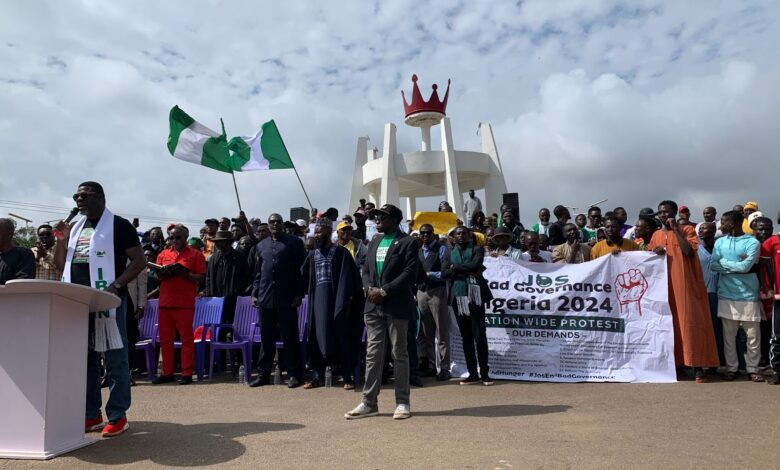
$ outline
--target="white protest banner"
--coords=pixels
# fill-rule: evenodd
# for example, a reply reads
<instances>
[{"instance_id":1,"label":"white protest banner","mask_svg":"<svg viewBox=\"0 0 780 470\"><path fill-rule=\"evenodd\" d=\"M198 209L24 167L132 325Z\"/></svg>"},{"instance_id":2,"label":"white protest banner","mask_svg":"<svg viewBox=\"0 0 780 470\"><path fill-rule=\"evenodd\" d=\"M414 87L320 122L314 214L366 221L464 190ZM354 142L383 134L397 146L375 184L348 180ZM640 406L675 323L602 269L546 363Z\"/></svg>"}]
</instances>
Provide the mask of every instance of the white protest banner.
<instances>
[{"instance_id":1,"label":"white protest banner","mask_svg":"<svg viewBox=\"0 0 780 470\"><path fill-rule=\"evenodd\" d=\"M673 323L668 298L666 261L664 257L645 252L623 252L580 264L522 263L506 258L485 258L486 276L494 298L487 306L486 319L489 354L490 376L499 379L564 382L675 382ZM451 341L454 376L465 376L466 372L461 339L453 317Z\"/></svg>"}]
</instances>

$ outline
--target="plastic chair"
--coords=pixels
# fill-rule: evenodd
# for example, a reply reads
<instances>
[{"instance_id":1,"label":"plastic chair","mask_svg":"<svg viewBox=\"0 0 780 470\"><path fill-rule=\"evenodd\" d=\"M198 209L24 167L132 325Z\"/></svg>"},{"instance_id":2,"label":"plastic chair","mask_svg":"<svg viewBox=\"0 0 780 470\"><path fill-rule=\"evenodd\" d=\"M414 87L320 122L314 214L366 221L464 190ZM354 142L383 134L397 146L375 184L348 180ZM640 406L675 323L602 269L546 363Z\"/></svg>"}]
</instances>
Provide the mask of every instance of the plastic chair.
<instances>
[{"instance_id":1,"label":"plastic chair","mask_svg":"<svg viewBox=\"0 0 780 470\"><path fill-rule=\"evenodd\" d=\"M210 341L207 337L208 328L205 325L221 323L224 306L224 297L200 297L196 299L193 326L193 331L199 327L203 326L200 336L194 338L195 343L196 363L196 373L199 381L203 379L206 343ZM181 341L174 341L174 348L181 348Z\"/></svg>"},{"instance_id":2,"label":"plastic chair","mask_svg":"<svg viewBox=\"0 0 780 470\"><path fill-rule=\"evenodd\" d=\"M251 367L253 334L259 322L259 314L258 309L252 306L251 297L238 297L236 301L236 306L234 320L232 324L212 324L206 325L204 329L211 329L211 334L209 364L209 370L208 377L210 381L213 377L213 369L215 357L215 352L223 350L231 350L240 349L242 353L246 382L249 383L251 379L252 368ZM233 331L233 340L230 342L219 340L220 332L224 328L229 329Z\"/></svg>"},{"instance_id":3,"label":"plastic chair","mask_svg":"<svg viewBox=\"0 0 780 470\"><path fill-rule=\"evenodd\" d=\"M139 340L135 345L135 349L144 351L146 362L148 380L151 381L155 378L157 369L158 348L158 299L148 299L144 311L144 316L139 323Z\"/></svg>"}]
</instances>

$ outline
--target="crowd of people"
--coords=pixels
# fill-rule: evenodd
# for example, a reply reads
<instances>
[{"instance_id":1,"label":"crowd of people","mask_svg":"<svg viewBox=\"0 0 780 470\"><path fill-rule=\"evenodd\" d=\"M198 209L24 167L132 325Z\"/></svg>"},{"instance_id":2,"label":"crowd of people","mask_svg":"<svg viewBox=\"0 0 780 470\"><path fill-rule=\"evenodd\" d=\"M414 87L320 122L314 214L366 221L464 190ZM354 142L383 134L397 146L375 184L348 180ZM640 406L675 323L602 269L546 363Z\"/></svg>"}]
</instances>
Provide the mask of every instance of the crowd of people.
<instances>
[{"instance_id":1,"label":"crowd of people","mask_svg":"<svg viewBox=\"0 0 780 470\"><path fill-rule=\"evenodd\" d=\"M344 415L348 420L377 415L380 385L395 380L396 420L410 417L410 386L423 386L422 377L451 380L450 310L454 311L469 375L458 383L491 385L485 315L491 292L483 275L485 257L504 257L524 263L581 263L627 251L651 251L668 259L669 303L673 315L675 364L693 370L696 383L706 383L718 369L723 380L734 380L742 370L754 382L780 382L780 235L773 234L773 221L763 215L755 201L739 205L717 217L716 208L705 207L700 223L693 221L689 208L668 200L641 210L631 226L626 209L619 207L605 213L596 205L573 217L567 207L542 208L529 230L521 223L517 208L504 204L497 213L484 213L480 199L470 190L463 207L465 219L441 234L431 224L413 225L395 205L366 202L343 216L334 207L322 212L313 209L308 220L285 221L281 214L271 214L266 221L240 213L237 218L206 219L196 234L180 223L140 232L131 223L107 210L104 189L96 182L84 182L73 197L83 218L74 224L40 225L37 246L32 250L14 246L12 221L0 218L0 285L11 279L61 280L100 288L121 296L119 308L93 316L90 323L86 429L112 436L127 430L126 411L130 403L131 370L143 366L134 362L131 352L147 299L157 298L162 371L152 383L174 382L176 367L180 368L179 384L192 384L194 353L193 315L197 296L225 298L222 323L231 323L238 297L249 296L260 312L261 352L253 365L258 371L250 387L269 385L276 361L286 370L288 387L309 389L322 386L332 373L341 376L344 390L354 390L361 363L360 348L365 334L365 377L362 403ZM299 340L298 307L308 298L307 356L303 358ZM110 389L105 422L101 408L101 366ZM174 339L182 341L179 364L175 364ZM228 359L228 368L237 373L238 356ZM439 204L439 212L454 212L446 201ZM284 343L283 353L275 350L278 339Z\"/></svg>"}]
</instances>

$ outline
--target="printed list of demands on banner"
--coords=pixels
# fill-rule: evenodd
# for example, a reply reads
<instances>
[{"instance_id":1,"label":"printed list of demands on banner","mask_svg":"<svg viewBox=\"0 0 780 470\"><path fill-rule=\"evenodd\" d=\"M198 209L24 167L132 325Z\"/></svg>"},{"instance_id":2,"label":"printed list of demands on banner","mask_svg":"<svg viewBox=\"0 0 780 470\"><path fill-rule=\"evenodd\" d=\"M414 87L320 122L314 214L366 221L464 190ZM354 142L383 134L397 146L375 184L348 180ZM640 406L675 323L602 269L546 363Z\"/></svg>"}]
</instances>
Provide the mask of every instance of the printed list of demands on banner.
<instances>
[{"instance_id":1,"label":"printed list of demands on banner","mask_svg":"<svg viewBox=\"0 0 780 470\"><path fill-rule=\"evenodd\" d=\"M487 260L487 279L504 279L489 282L495 299L489 304L486 322L490 354L491 376L508 379L554 381L644 381L665 382L674 381L673 366L665 355L658 355L659 350L671 345L671 320L666 318L667 326L649 334L640 323L658 321L658 315L646 309L644 318L640 315L629 316L622 312L611 282L618 268L609 269L609 263L599 262L595 265L571 265L566 269L544 274L536 273L512 263ZM450 344L455 365L453 372L460 375L465 372L461 338L453 327L454 334ZM665 296L666 286L664 281L663 289L653 288L654 294ZM633 322L627 332L626 321ZM663 265L655 262L657 268L663 269Z\"/></svg>"}]
</instances>

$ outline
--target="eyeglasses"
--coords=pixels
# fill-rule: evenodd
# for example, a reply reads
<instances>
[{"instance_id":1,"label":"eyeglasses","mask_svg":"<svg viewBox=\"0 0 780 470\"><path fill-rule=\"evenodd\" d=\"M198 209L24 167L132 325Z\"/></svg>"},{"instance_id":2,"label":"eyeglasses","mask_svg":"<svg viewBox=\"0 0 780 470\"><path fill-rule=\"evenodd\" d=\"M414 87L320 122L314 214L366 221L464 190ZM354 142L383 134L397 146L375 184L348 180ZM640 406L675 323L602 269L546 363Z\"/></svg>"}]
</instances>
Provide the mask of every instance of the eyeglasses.
<instances>
[{"instance_id":1,"label":"eyeglasses","mask_svg":"<svg viewBox=\"0 0 780 470\"><path fill-rule=\"evenodd\" d=\"M375 219L378 220L382 220L388 217L390 217L389 216L383 213L378 213L376 214L375 215Z\"/></svg>"},{"instance_id":2,"label":"eyeglasses","mask_svg":"<svg viewBox=\"0 0 780 470\"><path fill-rule=\"evenodd\" d=\"M82 192L78 193L74 193L72 197L74 201L78 201L80 199L87 199L92 196L96 194L95 192Z\"/></svg>"},{"instance_id":3,"label":"eyeglasses","mask_svg":"<svg viewBox=\"0 0 780 470\"><path fill-rule=\"evenodd\" d=\"M269 226L271 224L282 224L283 222L283 220L279 219L270 219L268 222Z\"/></svg>"},{"instance_id":4,"label":"eyeglasses","mask_svg":"<svg viewBox=\"0 0 780 470\"><path fill-rule=\"evenodd\" d=\"M172 240L181 240L185 237L181 236L171 236L167 239Z\"/></svg>"}]
</instances>

